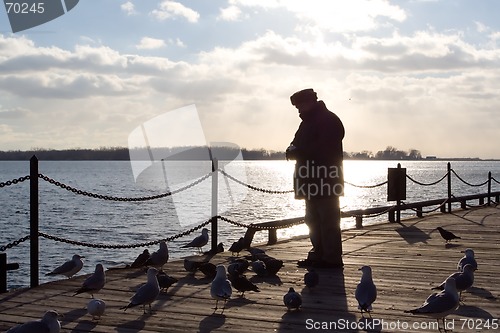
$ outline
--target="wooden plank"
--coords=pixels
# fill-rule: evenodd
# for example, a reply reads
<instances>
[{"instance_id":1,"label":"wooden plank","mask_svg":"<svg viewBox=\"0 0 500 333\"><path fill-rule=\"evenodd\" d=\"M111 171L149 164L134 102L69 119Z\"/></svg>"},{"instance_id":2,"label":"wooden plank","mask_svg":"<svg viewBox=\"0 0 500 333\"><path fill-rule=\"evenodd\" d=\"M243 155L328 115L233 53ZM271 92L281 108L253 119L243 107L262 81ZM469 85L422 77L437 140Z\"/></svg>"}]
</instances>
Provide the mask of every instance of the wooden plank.
<instances>
[{"instance_id":1,"label":"wooden plank","mask_svg":"<svg viewBox=\"0 0 500 333\"><path fill-rule=\"evenodd\" d=\"M98 321L94 321L84 310L90 295L72 295L87 276L50 282L33 289L14 291L0 295L0 330L4 331L15 324L39 318L45 310L52 308L65 315L61 320L63 332L233 332L238 331L261 332L308 332L307 323L339 324L347 322L357 324L364 321L357 309L354 292L360 277L359 267L366 264L371 264L379 294L374 306L373 317L388 324L403 323L410 325L431 325L435 320L404 313L404 311L420 305L431 292L431 288L455 271L462 250L468 247L473 248L479 263L474 286L463 294L465 304L447 319L455 324L454 332L488 332L492 330L460 328L464 320L489 320L500 317L500 250L500 209L491 207L475 210L460 211L453 214L436 214L405 220L400 224L391 223L344 231L343 240L345 266L343 271L318 269L321 284L310 292L303 284L305 269L296 267L296 260L305 257L311 246L308 237L297 237L288 241L281 241L271 246L261 246L270 255L285 261L277 277L256 278L251 270L245 274L259 286L261 293L247 292L243 298L235 291L223 314L212 312L215 302L210 296L210 281L200 273L193 275L184 271L182 260L168 262L164 271L180 280L153 303L153 314L144 314L141 308L122 310L138 287L146 281L145 271L126 269L107 270L107 285L96 297L106 300L107 308L105 315ZM302 311L288 312L282 303L282 297L289 287L294 287L303 297ZM445 226L463 238L447 246L435 230L435 226ZM211 262L227 264L232 258L230 253L222 253L213 258ZM384 327L384 332L425 332L412 326L402 330L392 327ZM348 329L344 332L359 331L356 329Z\"/></svg>"}]
</instances>

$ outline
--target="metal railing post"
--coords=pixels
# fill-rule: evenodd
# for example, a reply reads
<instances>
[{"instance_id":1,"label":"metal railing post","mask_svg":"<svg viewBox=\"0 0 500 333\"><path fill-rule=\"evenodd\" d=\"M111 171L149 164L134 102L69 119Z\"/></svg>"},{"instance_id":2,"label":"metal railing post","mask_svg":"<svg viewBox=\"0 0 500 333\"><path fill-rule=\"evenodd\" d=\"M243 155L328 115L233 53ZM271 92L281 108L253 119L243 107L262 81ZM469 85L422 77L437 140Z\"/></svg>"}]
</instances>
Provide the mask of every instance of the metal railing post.
<instances>
[{"instance_id":1,"label":"metal railing post","mask_svg":"<svg viewBox=\"0 0 500 333\"><path fill-rule=\"evenodd\" d=\"M490 170L488 173L488 200L487 205L490 206L491 204L491 186L492 174Z\"/></svg>"},{"instance_id":2,"label":"metal railing post","mask_svg":"<svg viewBox=\"0 0 500 333\"><path fill-rule=\"evenodd\" d=\"M447 204L448 208L448 212L451 213L452 209L451 196L452 198L451 180L451 164L449 161L447 164L447 172L448 170L447 176L447 180L448 202Z\"/></svg>"},{"instance_id":3,"label":"metal railing post","mask_svg":"<svg viewBox=\"0 0 500 333\"><path fill-rule=\"evenodd\" d=\"M38 237L39 221L39 217L38 176L38 159L34 154L30 161L30 286L33 288L39 285L39 265L38 261L39 257L39 241Z\"/></svg>"},{"instance_id":4,"label":"metal railing post","mask_svg":"<svg viewBox=\"0 0 500 333\"><path fill-rule=\"evenodd\" d=\"M211 250L215 253L217 249L218 241L217 237L218 235L218 225L217 221L218 211L218 162L216 158L212 158L212 196L211 217L212 215L211 222Z\"/></svg>"}]
</instances>

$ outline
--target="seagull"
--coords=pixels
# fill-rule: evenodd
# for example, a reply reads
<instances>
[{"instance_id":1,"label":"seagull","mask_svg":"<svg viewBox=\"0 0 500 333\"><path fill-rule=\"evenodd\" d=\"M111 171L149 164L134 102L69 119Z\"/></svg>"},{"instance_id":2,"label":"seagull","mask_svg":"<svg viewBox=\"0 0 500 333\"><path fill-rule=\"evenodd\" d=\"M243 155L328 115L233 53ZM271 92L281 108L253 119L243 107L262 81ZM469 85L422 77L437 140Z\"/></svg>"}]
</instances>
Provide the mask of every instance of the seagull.
<instances>
[{"instance_id":1,"label":"seagull","mask_svg":"<svg viewBox=\"0 0 500 333\"><path fill-rule=\"evenodd\" d=\"M455 239L460 239L462 238L455 235L451 232L442 228L443 227L438 227L434 230L438 230L442 238L448 243L452 240Z\"/></svg>"},{"instance_id":2,"label":"seagull","mask_svg":"<svg viewBox=\"0 0 500 333\"><path fill-rule=\"evenodd\" d=\"M133 268L139 268L145 266L145 265L147 261L150 257L150 253L149 253L148 249L145 249L135 260L131 265L130 267Z\"/></svg>"},{"instance_id":3,"label":"seagull","mask_svg":"<svg viewBox=\"0 0 500 333\"><path fill-rule=\"evenodd\" d=\"M47 276L58 275L63 275L67 277L68 278L70 278L81 270L83 266L83 262L82 259L85 256L81 256L76 254L73 256L71 260L67 261L63 264L56 268L51 272L46 274Z\"/></svg>"},{"instance_id":4,"label":"seagull","mask_svg":"<svg viewBox=\"0 0 500 333\"><path fill-rule=\"evenodd\" d=\"M461 298L461 293L469 288L473 285L474 279L474 267L470 264L466 264L461 272L457 272L452 274L447 278L452 278L455 280L456 288L459 293L459 298ZM431 289L443 290L445 287L446 280L438 286Z\"/></svg>"},{"instance_id":5,"label":"seagull","mask_svg":"<svg viewBox=\"0 0 500 333\"><path fill-rule=\"evenodd\" d=\"M99 320L102 315L103 315L105 311L106 305L104 301L100 299L92 299L88 302L87 307L88 314L92 315L92 320Z\"/></svg>"},{"instance_id":6,"label":"seagull","mask_svg":"<svg viewBox=\"0 0 500 333\"><path fill-rule=\"evenodd\" d=\"M283 301L288 310L294 309L298 310L302 304L302 298L300 294L295 291L293 287L290 287L288 292L283 296Z\"/></svg>"},{"instance_id":7,"label":"seagull","mask_svg":"<svg viewBox=\"0 0 500 333\"><path fill-rule=\"evenodd\" d=\"M465 265L468 264L472 265L472 266L476 271L478 268L477 263L475 259L475 255L473 250L469 248L465 249L467 250L461 251L465 254L464 255L459 261L457 267L459 271L462 271Z\"/></svg>"},{"instance_id":8,"label":"seagull","mask_svg":"<svg viewBox=\"0 0 500 333\"><path fill-rule=\"evenodd\" d=\"M231 283L232 287L241 292L241 297L245 297L244 296L245 291L249 291L260 292L260 291L257 285L256 285L246 278L246 276L241 274L229 274L229 280Z\"/></svg>"},{"instance_id":9,"label":"seagull","mask_svg":"<svg viewBox=\"0 0 500 333\"><path fill-rule=\"evenodd\" d=\"M87 277L80 288L75 292L74 296L78 294L86 292L91 294L92 298L94 298L93 294L98 292L104 287L106 280L103 264L97 264L94 273Z\"/></svg>"},{"instance_id":10,"label":"seagull","mask_svg":"<svg viewBox=\"0 0 500 333\"><path fill-rule=\"evenodd\" d=\"M192 241L187 244L182 246L182 248L194 247L198 248L200 252L202 251L202 247L206 245L208 243L209 237L208 232L210 231L206 228L203 228L202 230L202 234L193 239Z\"/></svg>"},{"instance_id":11,"label":"seagull","mask_svg":"<svg viewBox=\"0 0 500 333\"><path fill-rule=\"evenodd\" d=\"M459 304L459 296L456 288L456 284L454 278L448 278L445 282L445 286L443 291L436 293L431 294L421 306L417 308L410 310L405 310L406 313L419 314L430 317L436 318L439 328L439 319L442 319L444 327L444 318L448 315L453 312L458 308Z\"/></svg>"},{"instance_id":12,"label":"seagull","mask_svg":"<svg viewBox=\"0 0 500 333\"><path fill-rule=\"evenodd\" d=\"M358 302L358 309L360 309L363 316L363 312L368 312L369 314L372 309L372 303L376 300L377 294L377 290L372 278L372 270L370 266L365 265L360 268L362 275L360 282L357 286L355 292L355 297Z\"/></svg>"},{"instance_id":13,"label":"seagull","mask_svg":"<svg viewBox=\"0 0 500 333\"><path fill-rule=\"evenodd\" d=\"M166 242L162 240L159 244L159 249L151 254L149 259L146 261L145 266L151 266L161 271L164 265L168 262L169 256L168 248Z\"/></svg>"},{"instance_id":14,"label":"seagull","mask_svg":"<svg viewBox=\"0 0 500 333\"><path fill-rule=\"evenodd\" d=\"M6 332L9 333L59 333L61 328L60 322L58 320L59 315L55 310L50 310L45 313L41 319L24 323L11 328Z\"/></svg>"},{"instance_id":15,"label":"seagull","mask_svg":"<svg viewBox=\"0 0 500 333\"><path fill-rule=\"evenodd\" d=\"M173 284L179 281L175 278L163 272L158 272L156 278L157 278L160 289L160 290L164 289L166 290L167 289Z\"/></svg>"},{"instance_id":16,"label":"seagull","mask_svg":"<svg viewBox=\"0 0 500 333\"><path fill-rule=\"evenodd\" d=\"M239 253L243 250L244 244L244 237L240 237L236 242L234 242L228 250L229 251L234 255L235 252L237 256Z\"/></svg>"},{"instance_id":17,"label":"seagull","mask_svg":"<svg viewBox=\"0 0 500 333\"><path fill-rule=\"evenodd\" d=\"M310 290L318 285L319 281L319 274L312 268L310 268L304 275L304 283Z\"/></svg>"},{"instance_id":18,"label":"seagull","mask_svg":"<svg viewBox=\"0 0 500 333\"><path fill-rule=\"evenodd\" d=\"M231 297L232 291L231 283L227 278L226 269L224 265L218 265L216 268L216 275L211 284L210 291L211 297L215 299L216 301L214 312L218 309L218 301L224 301L224 304L222 312L223 314L227 300Z\"/></svg>"},{"instance_id":19,"label":"seagull","mask_svg":"<svg viewBox=\"0 0 500 333\"><path fill-rule=\"evenodd\" d=\"M136 292L134 296L130 300L130 302L127 306L120 308L126 311L126 309L137 306L142 305L144 314L146 313L145 306L149 304L149 309L151 314L151 303L156 300L160 292L160 287L157 278L158 269L150 267L147 272L147 282L140 287Z\"/></svg>"}]
</instances>

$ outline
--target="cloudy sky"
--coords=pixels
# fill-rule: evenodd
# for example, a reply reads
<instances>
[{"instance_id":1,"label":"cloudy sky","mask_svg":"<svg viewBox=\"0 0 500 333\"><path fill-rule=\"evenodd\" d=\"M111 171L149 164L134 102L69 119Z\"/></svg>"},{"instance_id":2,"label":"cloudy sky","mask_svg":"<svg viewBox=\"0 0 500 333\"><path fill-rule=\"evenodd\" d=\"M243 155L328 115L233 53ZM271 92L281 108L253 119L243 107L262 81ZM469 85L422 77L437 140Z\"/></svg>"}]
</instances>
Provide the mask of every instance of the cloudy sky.
<instances>
[{"instance_id":1,"label":"cloudy sky","mask_svg":"<svg viewBox=\"0 0 500 333\"><path fill-rule=\"evenodd\" d=\"M495 0L407 0L356 0L342 1L320 0L80 0L77 6L59 18L31 29L13 33L5 9L0 7L0 150L90 148L128 146L130 133L143 129L168 112L194 104L201 129L208 142L230 142L249 149L285 150L291 140L300 120L295 109L289 104L289 96L297 90L313 87L331 110L339 115L346 128L344 147L347 152L380 151L391 145L401 150L418 149L424 156L500 158L500 97L500 2ZM177 128L178 143L169 135L166 145L189 143L193 134L185 123L168 117L167 131Z\"/></svg>"}]
</instances>

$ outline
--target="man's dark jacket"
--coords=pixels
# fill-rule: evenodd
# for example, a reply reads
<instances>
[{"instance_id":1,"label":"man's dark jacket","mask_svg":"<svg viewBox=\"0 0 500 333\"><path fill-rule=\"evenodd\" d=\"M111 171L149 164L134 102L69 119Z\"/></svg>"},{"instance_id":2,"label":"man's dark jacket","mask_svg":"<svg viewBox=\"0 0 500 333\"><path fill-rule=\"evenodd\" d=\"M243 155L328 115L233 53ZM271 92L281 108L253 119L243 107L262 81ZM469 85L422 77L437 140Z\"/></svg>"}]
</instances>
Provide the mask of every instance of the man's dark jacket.
<instances>
[{"instance_id":1,"label":"man's dark jacket","mask_svg":"<svg viewBox=\"0 0 500 333\"><path fill-rule=\"evenodd\" d=\"M295 197L298 199L311 199L343 195L344 180L343 177L343 148L342 141L344 137L345 131L342 123L338 116L327 109L324 101L318 101L316 106L312 109L300 115L302 121L291 144L297 148L293 151L293 156L296 161L294 177L294 183Z\"/></svg>"}]
</instances>

